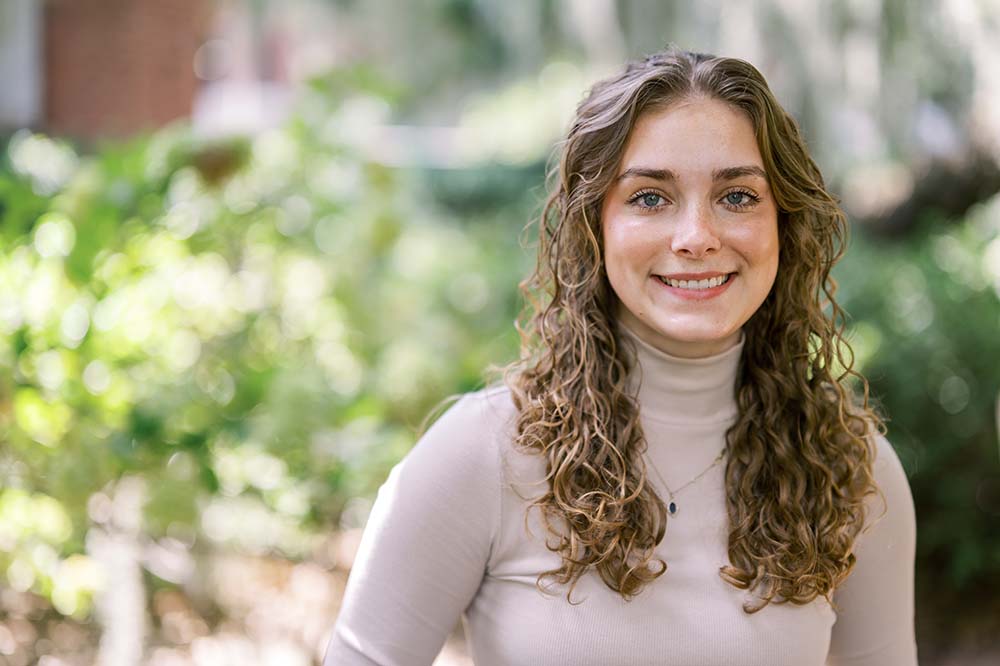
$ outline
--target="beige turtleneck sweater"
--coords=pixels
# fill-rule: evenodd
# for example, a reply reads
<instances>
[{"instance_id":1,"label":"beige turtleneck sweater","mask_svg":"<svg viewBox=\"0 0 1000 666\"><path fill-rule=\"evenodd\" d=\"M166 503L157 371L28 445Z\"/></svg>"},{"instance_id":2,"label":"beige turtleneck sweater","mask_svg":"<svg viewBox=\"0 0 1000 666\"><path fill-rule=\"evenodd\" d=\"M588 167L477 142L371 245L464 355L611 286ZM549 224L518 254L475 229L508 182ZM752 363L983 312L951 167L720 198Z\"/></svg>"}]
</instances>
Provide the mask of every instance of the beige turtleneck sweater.
<instances>
[{"instance_id":1,"label":"beige turtleneck sweater","mask_svg":"<svg viewBox=\"0 0 1000 666\"><path fill-rule=\"evenodd\" d=\"M530 535L524 528L525 499L540 494L545 474L544 460L512 450L514 408L508 389L499 386L463 396L428 431L393 471L380 489L361 542L323 666L417 666L430 664L461 617L476 666L628 665L685 666L915 666L914 595L915 511L906 475L890 443L878 435L875 476L887 500L887 514L856 541L856 568L834 595L839 614L821 596L808 605L772 604L750 616L740 608L747 595L719 578L718 568L727 564L728 523L723 486L724 461L675 495L677 508L655 553L669 568L630 602L625 602L591 570L582 576L569 605L563 587L546 597L534 587L538 573L559 566L559 556L544 547L546 533L536 508L529 515ZM641 405L641 421L649 444L647 458L676 490L710 466L724 445L724 432L738 414L733 392L744 341L715 356L691 360L667 355L623 328L636 342L639 366L631 374ZM654 471L647 477L665 500L669 497ZM881 514L882 503L870 495L872 517Z\"/></svg>"}]
</instances>

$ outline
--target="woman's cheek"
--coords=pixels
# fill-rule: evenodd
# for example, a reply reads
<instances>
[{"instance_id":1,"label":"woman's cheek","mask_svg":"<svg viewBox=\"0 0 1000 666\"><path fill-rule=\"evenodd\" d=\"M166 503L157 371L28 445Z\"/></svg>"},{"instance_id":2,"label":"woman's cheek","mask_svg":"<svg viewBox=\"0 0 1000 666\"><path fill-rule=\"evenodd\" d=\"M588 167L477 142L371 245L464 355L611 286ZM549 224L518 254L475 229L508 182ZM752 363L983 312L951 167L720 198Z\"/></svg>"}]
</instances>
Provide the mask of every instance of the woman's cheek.
<instances>
[{"instance_id":1,"label":"woman's cheek","mask_svg":"<svg viewBox=\"0 0 1000 666\"><path fill-rule=\"evenodd\" d=\"M655 234L646 229L634 227L622 242L623 250L634 270L645 272L652 270L656 257L660 254L665 242Z\"/></svg>"}]
</instances>

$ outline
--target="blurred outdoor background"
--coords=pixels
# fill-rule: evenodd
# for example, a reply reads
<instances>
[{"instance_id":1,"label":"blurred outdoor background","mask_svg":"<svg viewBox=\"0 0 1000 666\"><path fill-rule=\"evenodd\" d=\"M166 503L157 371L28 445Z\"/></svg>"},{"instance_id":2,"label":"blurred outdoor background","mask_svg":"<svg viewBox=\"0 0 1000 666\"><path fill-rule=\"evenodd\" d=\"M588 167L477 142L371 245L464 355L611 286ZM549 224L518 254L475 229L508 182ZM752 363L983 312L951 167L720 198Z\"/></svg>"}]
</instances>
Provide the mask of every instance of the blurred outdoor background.
<instances>
[{"instance_id":1,"label":"blurred outdoor background","mask_svg":"<svg viewBox=\"0 0 1000 666\"><path fill-rule=\"evenodd\" d=\"M685 48L748 58L802 125L815 158L852 218L851 248L836 271L857 360L889 418L889 435L909 475L918 515L917 637L924 666L1000 664L1000 129L1000 2L993 0L664 1L616 0L0 0L0 665L306 666L320 662L372 498L391 467L413 445L418 424L442 396L481 387L484 367L516 357L517 282L534 263L524 226L540 209L545 162L588 85L632 58L674 42ZM468 664L459 625L437 663Z\"/></svg>"}]
</instances>

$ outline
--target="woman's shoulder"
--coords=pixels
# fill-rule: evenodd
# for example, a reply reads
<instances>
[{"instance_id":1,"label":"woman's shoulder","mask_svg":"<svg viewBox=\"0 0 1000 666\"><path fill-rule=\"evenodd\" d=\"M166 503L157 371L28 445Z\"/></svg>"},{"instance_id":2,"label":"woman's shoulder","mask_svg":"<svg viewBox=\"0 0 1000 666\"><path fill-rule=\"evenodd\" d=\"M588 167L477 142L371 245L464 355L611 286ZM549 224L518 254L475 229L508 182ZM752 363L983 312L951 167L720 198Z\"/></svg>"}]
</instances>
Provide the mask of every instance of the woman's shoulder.
<instances>
[{"instance_id":1,"label":"woman's shoulder","mask_svg":"<svg viewBox=\"0 0 1000 666\"><path fill-rule=\"evenodd\" d=\"M444 403L451 403L432 423L419 438L412 453L422 448L429 453L432 448L439 455L447 455L455 459L470 462L475 458L496 453L498 440L513 426L516 412L510 391L506 386L498 385L450 396Z\"/></svg>"},{"instance_id":2,"label":"woman's shoulder","mask_svg":"<svg viewBox=\"0 0 1000 666\"><path fill-rule=\"evenodd\" d=\"M877 480L881 480L890 486L897 486L904 485L908 488L907 474L895 447L884 434L877 432L870 436L874 442L874 470Z\"/></svg>"},{"instance_id":3,"label":"woman's shoulder","mask_svg":"<svg viewBox=\"0 0 1000 666\"><path fill-rule=\"evenodd\" d=\"M546 477L545 458L515 444L519 411L510 388L502 384L496 384L471 392L461 394L457 401L439 418L434 427L442 428L438 437L444 436L451 440L452 458L463 462L465 467L470 468L475 465L480 472L488 469L491 476L499 476L506 489L510 485L520 491L534 492Z\"/></svg>"},{"instance_id":4,"label":"woman's shoulder","mask_svg":"<svg viewBox=\"0 0 1000 666\"><path fill-rule=\"evenodd\" d=\"M907 473L895 448L886 435L881 419L873 417L874 413L859 404L861 397L849 394L849 398L845 404L848 414L854 418L849 420L851 430L854 435L864 437L867 441L872 457L872 475L876 485L884 495L886 505L882 504L881 498L870 500L869 523L881 521L883 514L890 515L890 520L900 529L911 527L915 531L913 500Z\"/></svg>"},{"instance_id":5,"label":"woman's shoulder","mask_svg":"<svg viewBox=\"0 0 1000 666\"><path fill-rule=\"evenodd\" d=\"M872 435L874 442L873 474L876 484L885 496L885 513L892 516L892 521L901 529L915 528L915 515L913 499L908 477L897 451L886 436L881 433L876 433ZM882 513L883 505L878 501L876 518Z\"/></svg>"},{"instance_id":6,"label":"woman's shoulder","mask_svg":"<svg viewBox=\"0 0 1000 666\"><path fill-rule=\"evenodd\" d=\"M481 432L486 428L492 426L497 427L505 425L512 421L517 412L510 389L502 384L495 384L476 390L453 395L448 400L454 401L434 423L432 427L466 428Z\"/></svg>"},{"instance_id":7,"label":"woman's shoulder","mask_svg":"<svg viewBox=\"0 0 1000 666\"><path fill-rule=\"evenodd\" d=\"M391 470L385 487L391 489L388 493L408 500L403 503L443 509L446 497L450 512L471 512L482 518L484 507L499 507L502 473L498 434L503 431L511 403L506 392L500 387L489 387L480 390L452 395L440 402L427 419L430 425L422 430L414 445ZM417 510L411 507L403 510L412 512Z\"/></svg>"}]
</instances>

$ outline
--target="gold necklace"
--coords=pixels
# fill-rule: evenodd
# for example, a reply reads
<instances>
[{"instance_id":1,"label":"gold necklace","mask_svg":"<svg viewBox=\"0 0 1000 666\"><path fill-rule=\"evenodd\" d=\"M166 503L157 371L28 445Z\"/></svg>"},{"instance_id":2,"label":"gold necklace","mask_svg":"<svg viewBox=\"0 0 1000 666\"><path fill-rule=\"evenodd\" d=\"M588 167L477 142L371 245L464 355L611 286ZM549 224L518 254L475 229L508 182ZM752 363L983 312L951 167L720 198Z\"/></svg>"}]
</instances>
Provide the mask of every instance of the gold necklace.
<instances>
[{"instance_id":1,"label":"gold necklace","mask_svg":"<svg viewBox=\"0 0 1000 666\"><path fill-rule=\"evenodd\" d=\"M672 516L676 515L678 508L674 499L676 494L680 493L683 489L697 481L705 474L722 460L725 454L725 447L712 463L703 471L693 479L682 486L678 488L676 492L671 490L669 486L656 466L647 455L647 460L669 493L670 499L668 507L669 514Z\"/></svg>"}]
</instances>

